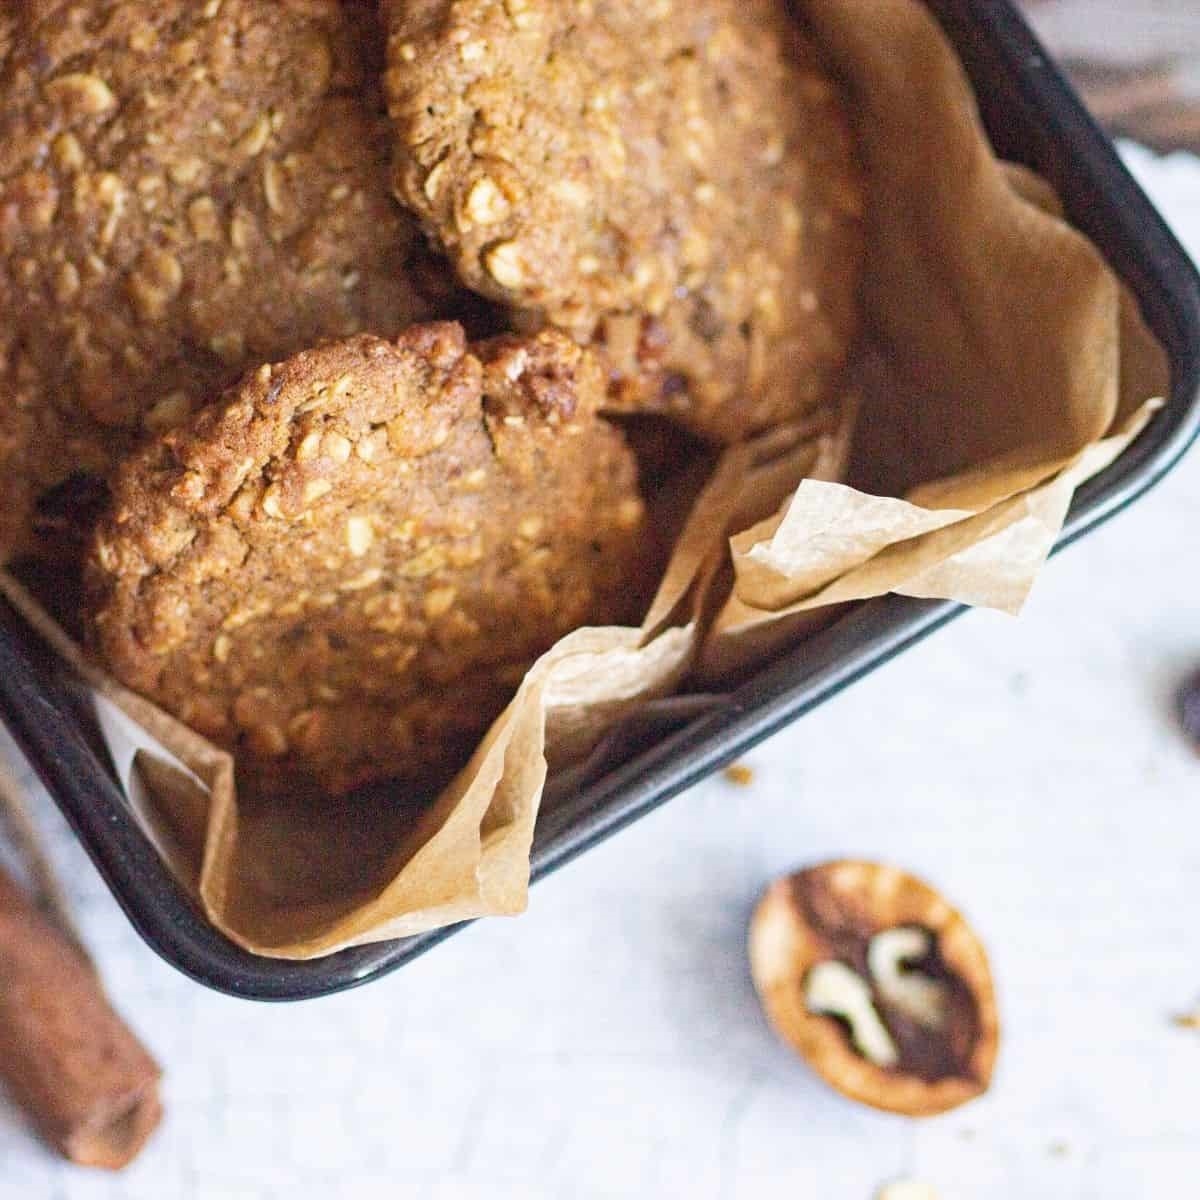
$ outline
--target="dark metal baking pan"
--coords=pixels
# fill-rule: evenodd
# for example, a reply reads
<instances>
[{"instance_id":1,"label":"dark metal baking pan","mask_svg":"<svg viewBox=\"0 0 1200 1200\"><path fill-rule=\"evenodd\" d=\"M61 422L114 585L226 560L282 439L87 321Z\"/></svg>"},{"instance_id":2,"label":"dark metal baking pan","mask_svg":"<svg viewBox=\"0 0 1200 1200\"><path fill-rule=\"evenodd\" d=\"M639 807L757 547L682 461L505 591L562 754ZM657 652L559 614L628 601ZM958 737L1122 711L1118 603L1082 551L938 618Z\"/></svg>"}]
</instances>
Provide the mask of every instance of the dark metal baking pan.
<instances>
[{"instance_id":1,"label":"dark metal baking pan","mask_svg":"<svg viewBox=\"0 0 1200 1200\"><path fill-rule=\"evenodd\" d=\"M1038 169L1056 184L1073 222L1093 239L1136 294L1150 324L1170 354L1174 384L1168 404L1132 449L1078 493L1058 548L1067 545L1138 498L1174 465L1200 431L1200 280L1188 258L1008 0L930 0L973 80L990 134L1000 153ZM295 1000L339 991L393 971L452 933L453 929L356 949L308 962L284 962L249 955L215 932L178 886L134 821L91 737L68 685L15 613L0 605L0 712L138 931L159 954L200 983L228 993L256 999ZM954 604L889 597L866 603L793 651L783 654L706 712L583 789L548 807L538 825L533 854L533 877L541 878L724 764L944 624L962 611Z\"/></svg>"}]
</instances>

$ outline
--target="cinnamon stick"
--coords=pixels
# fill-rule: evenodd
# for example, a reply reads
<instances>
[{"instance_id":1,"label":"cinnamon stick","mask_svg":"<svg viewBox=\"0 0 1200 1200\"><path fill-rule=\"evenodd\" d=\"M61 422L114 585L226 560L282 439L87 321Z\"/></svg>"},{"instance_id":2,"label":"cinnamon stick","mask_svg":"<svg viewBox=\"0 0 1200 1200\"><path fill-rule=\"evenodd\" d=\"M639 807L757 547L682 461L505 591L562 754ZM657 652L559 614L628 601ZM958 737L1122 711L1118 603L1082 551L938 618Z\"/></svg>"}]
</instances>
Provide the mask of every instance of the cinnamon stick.
<instances>
[{"instance_id":1,"label":"cinnamon stick","mask_svg":"<svg viewBox=\"0 0 1200 1200\"><path fill-rule=\"evenodd\" d=\"M161 1069L110 1005L92 968L76 947L40 913L13 880L0 869L0 1075L13 1099L28 1113L48 1142L76 1164L120 1169L136 1156L162 1117L158 1089Z\"/></svg>"}]
</instances>

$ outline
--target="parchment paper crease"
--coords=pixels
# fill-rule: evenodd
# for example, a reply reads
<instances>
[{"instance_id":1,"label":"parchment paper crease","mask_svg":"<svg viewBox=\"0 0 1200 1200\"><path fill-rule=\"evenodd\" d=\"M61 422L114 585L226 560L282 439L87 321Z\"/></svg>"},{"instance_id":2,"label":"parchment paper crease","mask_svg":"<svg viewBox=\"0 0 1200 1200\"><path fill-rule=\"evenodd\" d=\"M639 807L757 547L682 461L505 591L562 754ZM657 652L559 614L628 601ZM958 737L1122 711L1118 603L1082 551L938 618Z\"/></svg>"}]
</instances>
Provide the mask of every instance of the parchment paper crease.
<instances>
[{"instance_id":1,"label":"parchment paper crease","mask_svg":"<svg viewBox=\"0 0 1200 1200\"><path fill-rule=\"evenodd\" d=\"M1165 357L1096 249L1063 221L1051 189L1029 171L997 162L987 145L964 74L933 20L916 0L803 0L795 5L848 87L868 181L866 330L837 407L727 451L706 479L689 481L692 503L643 629L584 629L565 638L531 669L514 700L454 783L429 807L406 806L393 796L301 808L237 797L230 757L98 672L10 578L0 586L90 685L119 779L139 820L219 929L253 952L303 959L476 916L521 912L526 902L530 843L548 772L579 771L589 755L611 761L620 725L671 694L670 706L798 638L846 603L893 591L1018 611L1058 534L1077 486L1112 462L1143 428L1169 386Z\"/></svg>"}]
</instances>

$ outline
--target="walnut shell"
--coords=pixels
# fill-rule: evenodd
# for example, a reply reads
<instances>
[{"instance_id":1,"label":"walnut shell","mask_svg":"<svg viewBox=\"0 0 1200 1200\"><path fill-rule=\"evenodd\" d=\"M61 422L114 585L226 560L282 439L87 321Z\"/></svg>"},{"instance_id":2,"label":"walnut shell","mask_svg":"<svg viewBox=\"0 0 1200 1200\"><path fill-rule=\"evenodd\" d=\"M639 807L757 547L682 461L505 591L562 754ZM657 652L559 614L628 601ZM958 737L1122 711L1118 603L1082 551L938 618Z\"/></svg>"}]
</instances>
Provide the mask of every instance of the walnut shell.
<instances>
[{"instance_id":1,"label":"walnut shell","mask_svg":"<svg viewBox=\"0 0 1200 1200\"><path fill-rule=\"evenodd\" d=\"M767 889L753 915L749 933L749 958L754 983L771 1025L833 1088L850 1098L879 1109L912 1116L927 1116L946 1112L982 1094L989 1087L999 1042L998 1014L989 965L981 943L961 915L927 884L896 868L860 861L835 861L778 880ZM915 927L932 935L932 956L922 969L943 986L947 1012L944 1025L934 1028L915 1021L883 995L867 964L870 941L880 932ZM866 981L877 1013L898 1047L893 1065L877 1065L855 1046L850 1026L836 1016L810 1011L805 992L810 971L826 962L842 962Z\"/></svg>"}]
</instances>

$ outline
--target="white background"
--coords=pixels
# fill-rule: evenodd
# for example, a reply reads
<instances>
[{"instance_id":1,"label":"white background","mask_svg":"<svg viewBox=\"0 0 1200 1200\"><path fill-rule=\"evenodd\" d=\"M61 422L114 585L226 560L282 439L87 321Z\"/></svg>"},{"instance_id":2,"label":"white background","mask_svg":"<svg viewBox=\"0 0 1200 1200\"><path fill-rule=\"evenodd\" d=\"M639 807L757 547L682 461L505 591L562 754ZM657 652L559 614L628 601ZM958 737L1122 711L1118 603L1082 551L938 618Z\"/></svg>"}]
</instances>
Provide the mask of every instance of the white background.
<instances>
[{"instance_id":1,"label":"white background","mask_svg":"<svg viewBox=\"0 0 1200 1200\"><path fill-rule=\"evenodd\" d=\"M1174 728L1172 691L1200 661L1200 454L1142 503L1050 564L1021 620L973 612L751 754L752 786L712 779L539 886L523 919L479 924L393 977L340 997L294 1006L257 1006L201 990L160 962L139 942L43 795L35 803L113 996L165 1065L166 1124L136 1166L116 1179L61 1165L31 1140L19 1114L0 1105L0 1196L5 1199L252 1200L317 1196L509 1199L685 1196L692 1200L865 1200L888 1178L913 1175L936 1185L944 1200L1114 1200L1196 1194L1200 1172L1200 1035L1172 1027L1171 1014L1200 1002L1200 759ZM999 1069L990 1095L953 1115L920 1123L874 1114L830 1094L767 1030L749 985L743 948L747 913L770 878L798 865L842 854L893 860L929 878L965 911L990 948L1005 1023ZM1144 176L1194 247L1200 247L1200 163L1139 161Z\"/></svg>"}]
</instances>

